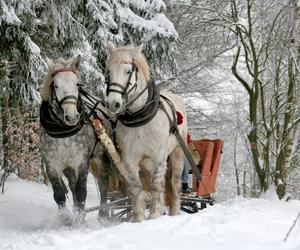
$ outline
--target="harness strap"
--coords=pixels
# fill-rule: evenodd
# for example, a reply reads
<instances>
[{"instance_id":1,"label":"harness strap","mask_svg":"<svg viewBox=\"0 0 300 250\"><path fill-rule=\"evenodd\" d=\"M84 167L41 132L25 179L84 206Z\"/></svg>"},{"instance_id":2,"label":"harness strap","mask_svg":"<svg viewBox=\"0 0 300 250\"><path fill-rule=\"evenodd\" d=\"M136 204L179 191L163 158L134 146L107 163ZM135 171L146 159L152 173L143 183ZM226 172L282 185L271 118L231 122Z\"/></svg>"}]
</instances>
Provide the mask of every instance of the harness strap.
<instances>
[{"instance_id":1,"label":"harness strap","mask_svg":"<svg viewBox=\"0 0 300 250\"><path fill-rule=\"evenodd\" d=\"M81 94L87 99L91 102L91 104L90 104L83 100L85 106L87 106L91 111L89 113L89 117L93 114L95 110L99 111L104 117L105 119L110 120L110 117L101 109L97 107L99 103L100 104L104 106L106 104L102 101L104 100L101 100L88 93L87 91L80 87L79 90L80 94ZM92 107L91 105L92 104Z\"/></svg>"},{"instance_id":2,"label":"harness strap","mask_svg":"<svg viewBox=\"0 0 300 250\"><path fill-rule=\"evenodd\" d=\"M125 92L126 87L125 87L122 85L116 82L110 82L109 85L109 92L115 92L115 89L110 89L111 86L116 86L122 89L122 90L124 92L118 91L122 93Z\"/></svg>"},{"instance_id":3,"label":"harness strap","mask_svg":"<svg viewBox=\"0 0 300 250\"><path fill-rule=\"evenodd\" d=\"M196 176L198 182L202 181L202 177L197 166L196 165L193 159L191 154L188 149L185 142L179 132L178 126L177 125L176 112L175 108L173 104L166 96L160 95L161 98L166 101L170 108L173 116L173 119L172 119L167 111L162 101L160 107L165 113L170 123L170 133L174 134L176 137L186 157Z\"/></svg>"},{"instance_id":4,"label":"harness strap","mask_svg":"<svg viewBox=\"0 0 300 250\"><path fill-rule=\"evenodd\" d=\"M95 142L93 147L92 152L89 159L91 159L95 156L94 152L95 154L95 149L99 141L98 137L97 136L95 132L96 137Z\"/></svg>"},{"instance_id":5,"label":"harness strap","mask_svg":"<svg viewBox=\"0 0 300 250\"><path fill-rule=\"evenodd\" d=\"M72 95L68 95L64 97L58 102L59 106L63 105L61 104L66 104L68 103L76 105L77 103L78 98L76 96ZM69 99L74 99L75 101L76 102L65 101Z\"/></svg>"},{"instance_id":6,"label":"harness strap","mask_svg":"<svg viewBox=\"0 0 300 250\"><path fill-rule=\"evenodd\" d=\"M149 90L150 86L150 83L148 82L146 87L134 98L130 101L131 102L126 103L125 108L126 109L130 106L143 94L144 94L147 89ZM145 105L149 104L148 103L148 100L147 103ZM148 98L149 100L149 97Z\"/></svg>"},{"instance_id":7,"label":"harness strap","mask_svg":"<svg viewBox=\"0 0 300 250\"><path fill-rule=\"evenodd\" d=\"M74 69L70 67L66 67L59 69L53 72L51 76L52 78L59 73L64 72L73 72L76 76L76 73Z\"/></svg>"},{"instance_id":8,"label":"harness strap","mask_svg":"<svg viewBox=\"0 0 300 250\"><path fill-rule=\"evenodd\" d=\"M159 106L159 93L155 84L153 81L147 83L147 87L142 91L145 92L148 88L148 99L145 105L139 110L133 113L128 112L128 111L124 114L118 116L118 120L123 124L126 126L131 127L138 127L144 125L149 122L154 118L157 113ZM142 95L140 94L132 101L134 101L139 97ZM133 103L131 102L130 101L129 105Z\"/></svg>"},{"instance_id":9,"label":"harness strap","mask_svg":"<svg viewBox=\"0 0 300 250\"><path fill-rule=\"evenodd\" d=\"M122 64L131 64L132 66L132 71L131 71L126 84L124 87L122 84L115 82L108 82L107 90L107 94L108 96L109 92L114 92L122 95L126 100L127 102L129 93L135 89L136 89L137 85L138 77L138 69L133 58L133 61L128 61L130 62L124 61L126 62L122 62ZM132 83L131 84L131 79L134 72L135 73L136 81L136 82L132 88L130 90L129 87ZM120 88L122 90L112 89L111 88L112 86L116 86Z\"/></svg>"},{"instance_id":10,"label":"harness strap","mask_svg":"<svg viewBox=\"0 0 300 250\"><path fill-rule=\"evenodd\" d=\"M80 117L79 121L76 125L68 126L70 125L65 125L58 117L56 113L49 104L48 102L42 102L42 104L40 110L40 121L42 126L45 130L46 133L50 136L54 138L63 138L68 137L74 135L80 131L83 126L85 122L84 113L84 109L83 105L80 101L79 103L80 111Z\"/></svg>"}]
</instances>

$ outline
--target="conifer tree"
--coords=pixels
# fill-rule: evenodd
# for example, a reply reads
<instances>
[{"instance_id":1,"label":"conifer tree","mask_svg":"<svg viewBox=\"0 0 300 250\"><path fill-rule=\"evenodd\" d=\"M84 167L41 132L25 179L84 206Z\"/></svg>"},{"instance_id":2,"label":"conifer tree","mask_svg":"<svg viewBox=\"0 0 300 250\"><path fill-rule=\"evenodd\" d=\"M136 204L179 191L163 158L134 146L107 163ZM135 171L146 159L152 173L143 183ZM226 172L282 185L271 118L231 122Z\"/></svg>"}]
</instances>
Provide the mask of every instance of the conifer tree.
<instances>
[{"instance_id":1,"label":"conifer tree","mask_svg":"<svg viewBox=\"0 0 300 250\"><path fill-rule=\"evenodd\" d=\"M175 70L174 54L177 34L172 24L163 13L166 7L162 0L73 0L66 1L61 0L0 0L0 89L2 126L3 144L6 144L9 135L5 134L7 124L12 124L13 118L19 116L27 109L37 108L40 101L39 88L47 69L45 58L71 57L81 54L84 60L81 65L81 80L87 89L96 94L104 93L106 51L105 47L108 41L112 41L119 45L135 44L144 43L144 52L152 68L153 76L158 77L163 77Z\"/></svg>"}]
</instances>

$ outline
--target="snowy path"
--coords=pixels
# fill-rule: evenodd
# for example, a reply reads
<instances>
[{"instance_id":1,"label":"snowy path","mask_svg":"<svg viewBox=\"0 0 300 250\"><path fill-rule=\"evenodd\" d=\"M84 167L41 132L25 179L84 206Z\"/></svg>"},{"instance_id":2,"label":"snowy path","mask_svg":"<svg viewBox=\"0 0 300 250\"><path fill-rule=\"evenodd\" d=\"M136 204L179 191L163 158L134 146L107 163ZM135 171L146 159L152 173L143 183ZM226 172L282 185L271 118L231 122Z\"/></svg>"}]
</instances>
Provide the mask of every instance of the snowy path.
<instances>
[{"instance_id":1,"label":"snowy path","mask_svg":"<svg viewBox=\"0 0 300 250\"><path fill-rule=\"evenodd\" d=\"M287 203L276 200L254 199L249 200L241 198L237 198L224 203L218 204L193 215L183 214L176 217L164 216L158 219L137 224L131 223L125 223L103 226L97 222L97 213L88 214L86 225L78 227L57 227L56 218L56 206L52 198L52 190L45 186L18 180L13 177L7 181L5 194L0 196L0 249L31 249L66 249L137 250L185 250L190 249L231 250L236 249L241 250L294 249L300 250L300 221L297 225L287 242L283 242L284 237L300 209L300 201L293 200ZM89 188L88 207L98 204L94 184L90 181Z\"/></svg>"}]
</instances>

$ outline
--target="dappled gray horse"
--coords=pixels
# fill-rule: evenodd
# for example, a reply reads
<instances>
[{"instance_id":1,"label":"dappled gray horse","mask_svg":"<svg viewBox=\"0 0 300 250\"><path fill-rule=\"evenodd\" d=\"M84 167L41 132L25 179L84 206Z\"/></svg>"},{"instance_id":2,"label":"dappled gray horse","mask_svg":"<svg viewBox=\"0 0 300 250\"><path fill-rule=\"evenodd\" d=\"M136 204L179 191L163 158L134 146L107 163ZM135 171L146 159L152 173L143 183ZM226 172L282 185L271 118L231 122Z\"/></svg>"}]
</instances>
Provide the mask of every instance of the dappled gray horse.
<instances>
[{"instance_id":1,"label":"dappled gray horse","mask_svg":"<svg viewBox=\"0 0 300 250\"><path fill-rule=\"evenodd\" d=\"M66 206L66 187L62 180L62 175L66 175L73 198L75 211L82 215L84 210L86 197L87 176L91 160L95 160L97 164L100 168L101 176L99 183L101 184L102 202L105 202L105 196L107 188L107 177L106 173L110 166L110 162L107 156L104 152L101 144L97 143L97 139L92 126L88 121L79 87L78 69L80 62L80 57L76 57L78 58L67 60L60 58L56 60L47 59L48 69L48 73L44 82L42 89L41 122L41 131L40 135L43 160L45 161L47 173L53 188L54 198L60 210Z\"/></svg>"}]
</instances>

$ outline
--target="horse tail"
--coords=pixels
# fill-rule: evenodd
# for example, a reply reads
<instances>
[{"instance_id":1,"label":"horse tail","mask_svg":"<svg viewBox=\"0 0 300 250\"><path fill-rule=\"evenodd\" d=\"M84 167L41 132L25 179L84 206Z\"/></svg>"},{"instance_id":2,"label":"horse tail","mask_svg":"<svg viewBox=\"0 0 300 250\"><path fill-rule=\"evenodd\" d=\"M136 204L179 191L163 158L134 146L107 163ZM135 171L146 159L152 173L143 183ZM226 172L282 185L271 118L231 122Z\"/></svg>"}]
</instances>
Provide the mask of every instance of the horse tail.
<instances>
[{"instance_id":1,"label":"horse tail","mask_svg":"<svg viewBox=\"0 0 300 250\"><path fill-rule=\"evenodd\" d=\"M168 157L167 162L167 168L165 176L165 202L166 206L170 207L172 206L173 196L174 196L173 193L171 183L172 172L172 168L170 163L170 159Z\"/></svg>"}]
</instances>

